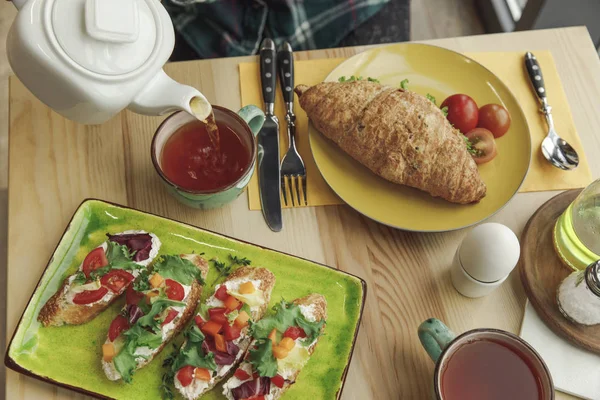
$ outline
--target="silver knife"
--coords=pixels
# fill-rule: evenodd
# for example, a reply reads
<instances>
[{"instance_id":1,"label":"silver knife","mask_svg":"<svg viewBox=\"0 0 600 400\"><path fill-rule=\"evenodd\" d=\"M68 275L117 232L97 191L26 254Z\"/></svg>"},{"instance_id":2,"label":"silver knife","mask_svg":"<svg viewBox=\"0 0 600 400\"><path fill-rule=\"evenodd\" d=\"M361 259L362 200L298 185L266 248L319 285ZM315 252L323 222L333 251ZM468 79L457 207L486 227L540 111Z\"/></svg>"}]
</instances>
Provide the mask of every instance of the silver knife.
<instances>
[{"instance_id":1,"label":"silver knife","mask_svg":"<svg viewBox=\"0 0 600 400\"><path fill-rule=\"evenodd\" d=\"M258 135L258 176L261 202L263 214L269 228L273 231L277 232L281 231L282 226L280 164L279 141L279 127L277 118L274 114L274 107L276 83L276 52L274 42L268 38L263 40L260 50L260 69L262 90L265 107L266 120Z\"/></svg>"}]
</instances>

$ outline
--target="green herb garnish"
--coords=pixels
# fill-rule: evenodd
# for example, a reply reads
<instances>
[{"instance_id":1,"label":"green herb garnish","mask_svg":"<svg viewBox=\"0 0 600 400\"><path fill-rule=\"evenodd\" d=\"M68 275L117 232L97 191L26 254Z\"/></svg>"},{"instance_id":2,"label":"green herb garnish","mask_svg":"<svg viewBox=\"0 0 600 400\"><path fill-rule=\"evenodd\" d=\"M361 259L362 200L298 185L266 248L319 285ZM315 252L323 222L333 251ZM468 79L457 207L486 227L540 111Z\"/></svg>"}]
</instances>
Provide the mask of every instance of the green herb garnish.
<instances>
[{"instance_id":1,"label":"green herb garnish","mask_svg":"<svg viewBox=\"0 0 600 400\"><path fill-rule=\"evenodd\" d=\"M442 107L441 110L443 114L443 115L447 117L448 113L448 106L444 106L446 107Z\"/></svg>"},{"instance_id":2,"label":"green herb garnish","mask_svg":"<svg viewBox=\"0 0 600 400\"><path fill-rule=\"evenodd\" d=\"M150 290L151 286L149 280L149 278L150 274L148 270L145 269L141 271L139 275L133 283L133 289L136 291L141 292L145 291Z\"/></svg>"},{"instance_id":3,"label":"green herb garnish","mask_svg":"<svg viewBox=\"0 0 600 400\"><path fill-rule=\"evenodd\" d=\"M278 369L277 362L272 351L272 341L269 339L259 339L256 343L255 347L249 350L249 361L252 365L254 370L256 370L260 376L267 377L274 377L277 373Z\"/></svg>"},{"instance_id":4,"label":"green herb garnish","mask_svg":"<svg viewBox=\"0 0 600 400\"><path fill-rule=\"evenodd\" d=\"M459 133L465 141L468 152L473 156L477 156L481 155L481 151L477 149L473 146L473 144L466 136L461 133Z\"/></svg>"},{"instance_id":5,"label":"green herb garnish","mask_svg":"<svg viewBox=\"0 0 600 400\"><path fill-rule=\"evenodd\" d=\"M174 280L182 284L188 285L188 286L193 284L194 280L198 281L202 284L204 284L204 280L202 277L200 269L190 261L179 256L167 255L163 255L154 266L154 272L159 273L162 277Z\"/></svg>"},{"instance_id":6,"label":"green herb garnish","mask_svg":"<svg viewBox=\"0 0 600 400\"><path fill-rule=\"evenodd\" d=\"M361 76L356 77L356 76L353 75L348 78L344 77L346 76L340 76L342 77L338 78L338 82L342 82L341 83L345 82L360 81L365 79ZM380 81L378 79L370 77L367 77L367 81L376 83L380 83Z\"/></svg>"},{"instance_id":7,"label":"green herb garnish","mask_svg":"<svg viewBox=\"0 0 600 400\"><path fill-rule=\"evenodd\" d=\"M427 99L431 101L434 105L437 105L436 98L432 95L428 93L427 92L426 97Z\"/></svg>"},{"instance_id":8,"label":"green herb garnish","mask_svg":"<svg viewBox=\"0 0 600 400\"><path fill-rule=\"evenodd\" d=\"M404 90L408 90L408 86L409 80L407 79L405 79L400 82L400 87Z\"/></svg>"},{"instance_id":9,"label":"green herb garnish","mask_svg":"<svg viewBox=\"0 0 600 400\"><path fill-rule=\"evenodd\" d=\"M74 278L73 283L75 285L80 285L85 284L85 283L87 279L83 271L77 271Z\"/></svg>"},{"instance_id":10,"label":"green herb garnish","mask_svg":"<svg viewBox=\"0 0 600 400\"><path fill-rule=\"evenodd\" d=\"M215 259L212 260L213 264L215 268L219 273L217 277L211 286L215 284L223 278L231 274L236 267L241 266L247 266L251 264L251 260L250 260L245 257L240 258L236 256L230 255L228 256L230 263L226 264Z\"/></svg>"}]
</instances>

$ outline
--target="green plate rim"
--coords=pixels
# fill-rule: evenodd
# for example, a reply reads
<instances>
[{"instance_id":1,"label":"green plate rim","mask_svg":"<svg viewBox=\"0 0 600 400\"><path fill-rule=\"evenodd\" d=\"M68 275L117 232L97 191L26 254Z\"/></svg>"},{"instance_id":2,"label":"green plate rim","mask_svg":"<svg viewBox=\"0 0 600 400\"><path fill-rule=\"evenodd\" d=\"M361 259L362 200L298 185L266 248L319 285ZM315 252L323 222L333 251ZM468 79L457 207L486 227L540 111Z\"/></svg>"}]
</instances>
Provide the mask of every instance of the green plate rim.
<instances>
[{"instance_id":1,"label":"green plate rim","mask_svg":"<svg viewBox=\"0 0 600 400\"><path fill-rule=\"evenodd\" d=\"M409 43L399 43L377 46L360 52L344 60L329 73L325 79L326 82L338 67L347 62L362 55L367 52L399 46L424 46L438 49L452 53L466 59L482 68L497 79L504 87L510 95L517 106L517 110L524 120L527 132L529 152L527 167L521 181L514 192L505 203L486 217L471 223L457 227L446 229L434 229L428 230L408 228L379 220L356 208L345 200L342 197L332 186L322 172L318 162L314 156L312 135L322 135L313 125L309 119L309 146L316 166L324 180L332 191L347 205L360 214L376 222L389 227L409 232L426 233L436 233L456 231L476 225L492 217L506 207L519 192L528 174L531 167L532 154L531 135L529 124L521 106L516 97L509 87L504 81L490 70L475 60L459 52L444 47L423 43ZM323 137L329 141L330 139ZM415 190L420 189L411 188ZM357 163L358 161L352 160Z\"/></svg>"},{"instance_id":2,"label":"green plate rim","mask_svg":"<svg viewBox=\"0 0 600 400\"><path fill-rule=\"evenodd\" d=\"M33 297L40 287L41 282L48 269L63 238L70 228L74 218L82 207L88 202L94 201L128 210L130 210L176 223L230 240L298 259L329 269L341 274L353 277L360 283L362 292L360 309L357 320L355 332L350 349L350 353L342 375L340 388L336 395L336 399L340 399L345 385L350 364L351 364L362 320L367 293L367 285L364 279L356 275L331 267L327 265L260 245L219 233L184 222L116 203L96 198L85 198L77 207L66 226L41 275L22 313L16 326L6 349L4 360L4 365L8 368L24 375L41 381L47 383L100 399L114 399L96 392L90 391L79 387L56 381L50 378L39 375L34 372L19 365L9 354L15 337Z\"/></svg>"}]
</instances>

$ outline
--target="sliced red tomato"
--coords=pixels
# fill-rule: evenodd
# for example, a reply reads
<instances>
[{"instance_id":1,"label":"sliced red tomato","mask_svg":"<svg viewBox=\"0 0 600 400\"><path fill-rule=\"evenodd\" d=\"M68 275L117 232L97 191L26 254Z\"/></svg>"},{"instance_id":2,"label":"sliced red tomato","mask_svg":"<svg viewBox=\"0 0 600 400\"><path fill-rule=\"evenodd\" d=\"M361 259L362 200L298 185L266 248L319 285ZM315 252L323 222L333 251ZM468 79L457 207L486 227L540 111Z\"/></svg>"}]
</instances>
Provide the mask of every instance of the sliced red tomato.
<instances>
[{"instance_id":1,"label":"sliced red tomato","mask_svg":"<svg viewBox=\"0 0 600 400\"><path fill-rule=\"evenodd\" d=\"M134 276L128 272L120 269L116 269L109 272L101 278L101 284L109 289L115 293L119 293L134 280Z\"/></svg>"},{"instance_id":2,"label":"sliced red tomato","mask_svg":"<svg viewBox=\"0 0 600 400\"><path fill-rule=\"evenodd\" d=\"M162 323L161 326L167 325L169 323L179 314L179 312L173 309L170 309L165 319Z\"/></svg>"},{"instance_id":3,"label":"sliced red tomato","mask_svg":"<svg viewBox=\"0 0 600 400\"><path fill-rule=\"evenodd\" d=\"M185 293L184 289L182 285L175 281L170 279L165 280L166 289L165 291L169 299L177 301L181 301L185 298Z\"/></svg>"},{"instance_id":4,"label":"sliced red tomato","mask_svg":"<svg viewBox=\"0 0 600 400\"><path fill-rule=\"evenodd\" d=\"M231 326L227 323L223 325L223 335L226 341L231 341L236 339L240 337L241 335L241 329L235 325Z\"/></svg>"},{"instance_id":5,"label":"sliced red tomato","mask_svg":"<svg viewBox=\"0 0 600 400\"><path fill-rule=\"evenodd\" d=\"M226 284L225 286L223 283L215 293L215 297L220 300L223 301L225 301L229 295L228 296Z\"/></svg>"},{"instance_id":6,"label":"sliced red tomato","mask_svg":"<svg viewBox=\"0 0 600 400\"><path fill-rule=\"evenodd\" d=\"M108 265L108 261L104 250L101 246L91 251L86 257L83 262L82 267L83 272L88 279L92 271Z\"/></svg>"},{"instance_id":7,"label":"sliced red tomato","mask_svg":"<svg viewBox=\"0 0 600 400\"><path fill-rule=\"evenodd\" d=\"M126 294L126 303L129 305L133 304L137 305L141 299L145 298L144 297L143 293L137 292L131 285L127 287Z\"/></svg>"},{"instance_id":8,"label":"sliced red tomato","mask_svg":"<svg viewBox=\"0 0 600 400\"><path fill-rule=\"evenodd\" d=\"M242 381L247 380L251 377L250 376L247 372L240 368L239 368L235 371L234 376L237 378Z\"/></svg>"},{"instance_id":9,"label":"sliced red tomato","mask_svg":"<svg viewBox=\"0 0 600 400\"><path fill-rule=\"evenodd\" d=\"M108 339L112 342L119 336L122 331L129 329L129 324L127 318L122 315L117 315L113 320L110 325L108 335Z\"/></svg>"},{"instance_id":10,"label":"sliced red tomato","mask_svg":"<svg viewBox=\"0 0 600 400\"><path fill-rule=\"evenodd\" d=\"M504 135L510 127L511 123L510 115L504 107L498 104L489 104L482 106L479 110L479 117L477 127L488 129L496 139Z\"/></svg>"},{"instance_id":11,"label":"sliced red tomato","mask_svg":"<svg viewBox=\"0 0 600 400\"><path fill-rule=\"evenodd\" d=\"M294 340L298 338L304 338L307 336L303 329L297 326L293 326L291 327L290 327L284 332L283 337L288 337Z\"/></svg>"},{"instance_id":12,"label":"sliced red tomato","mask_svg":"<svg viewBox=\"0 0 600 400\"><path fill-rule=\"evenodd\" d=\"M108 289L104 287L99 288L101 289L90 291L86 291L76 294L73 299L73 303L81 305L84 304L90 304L95 302L101 299L108 293Z\"/></svg>"},{"instance_id":13,"label":"sliced red tomato","mask_svg":"<svg viewBox=\"0 0 600 400\"><path fill-rule=\"evenodd\" d=\"M205 322L201 316L200 315L196 315L194 318L194 320L199 329L201 329Z\"/></svg>"},{"instance_id":14,"label":"sliced red tomato","mask_svg":"<svg viewBox=\"0 0 600 400\"><path fill-rule=\"evenodd\" d=\"M447 118L451 124L462 132L465 133L473 129L477 126L479 115L479 110L477 105L473 99L469 96L464 94L455 94L445 99L440 108L448 107L448 111Z\"/></svg>"},{"instance_id":15,"label":"sliced red tomato","mask_svg":"<svg viewBox=\"0 0 600 400\"><path fill-rule=\"evenodd\" d=\"M478 164L482 164L491 161L496 156L497 152L496 146L493 134L489 130L482 128L475 128L464 135L468 138L476 152L476 154L471 154L474 160Z\"/></svg>"},{"instance_id":16,"label":"sliced red tomato","mask_svg":"<svg viewBox=\"0 0 600 400\"><path fill-rule=\"evenodd\" d=\"M194 374L194 367L189 365L187 365L183 367L177 372L177 378L183 387L187 387L188 386L192 383Z\"/></svg>"},{"instance_id":17,"label":"sliced red tomato","mask_svg":"<svg viewBox=\"0 0 600 400\"><path fill-rule=\"evenodd\" d=\"M228 310L226 308L218 307L217 308L213 308L208 310L209 315L209 319L223 325L228 324L228 320L225 314Z\"/></svg>"},{"instance_id":18,"label":"sliced red tomato","mask_svg":"<svg viewBox=\"0 0 600 400\"><path fill-rule=\"evenodd\" d=\"M272 376L271 381L272 383L279 388L283 388L285 381L283 377L279 375L277 375L273 377Z\"/></svg>"}]
</instances>

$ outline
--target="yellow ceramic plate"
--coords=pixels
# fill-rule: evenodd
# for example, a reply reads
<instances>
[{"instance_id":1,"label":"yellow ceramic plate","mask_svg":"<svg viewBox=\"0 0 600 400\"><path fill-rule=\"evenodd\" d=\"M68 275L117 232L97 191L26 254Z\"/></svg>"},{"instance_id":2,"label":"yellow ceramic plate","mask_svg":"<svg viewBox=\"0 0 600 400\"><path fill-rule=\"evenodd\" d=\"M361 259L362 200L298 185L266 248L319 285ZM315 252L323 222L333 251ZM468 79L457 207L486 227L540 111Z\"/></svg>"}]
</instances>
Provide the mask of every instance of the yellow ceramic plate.
<instances>
[{"instance_id":1,"label":"yellow ceramic plate","mask_svg":"<svg viewBox=\"0 0 600 400\"><path fill-rule=\"evenodd\" d=\"M482 221L500 210L516 193L524 180L529 167L531 141L526 119L515 97L497 76L472 59L440 47L412 43L386 46L361 53L343 62L327 77L326 81L336 81L339 77L352 75L377 78L384 84L398 86L403 79L409 79L409 89L424 95L428 93L436 97L439 105L447 96L457 93L470 95L480 106L490 103L503 104L511 115L512 121L510 129L503 137L497 140L498 155L494 160L479 167L480 173L487 186L487 196L477 204L465 205L454 204L409 187L394 184L377 176L345 153L311 126L309 130L309 140L315 161L326 182L346 203L369 218L390 226L411 231L445 231L463 228Z\"/></svg>"}]
</instances>

